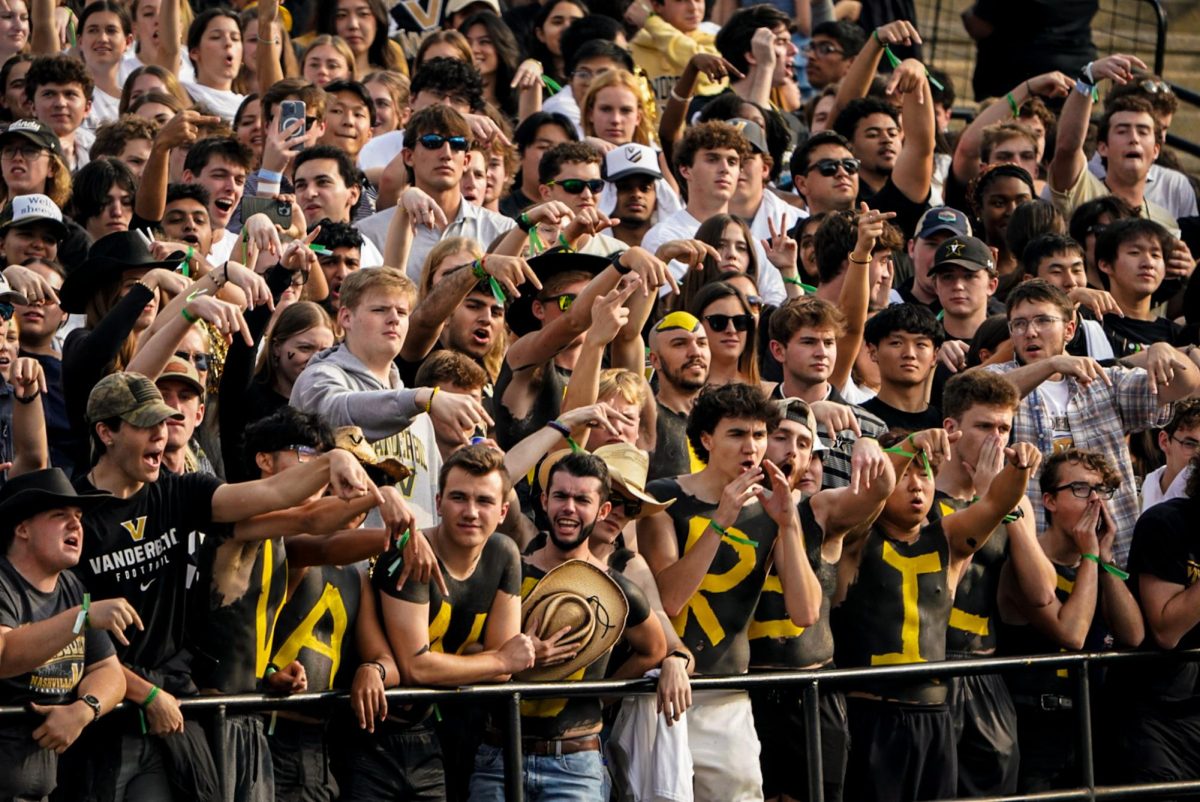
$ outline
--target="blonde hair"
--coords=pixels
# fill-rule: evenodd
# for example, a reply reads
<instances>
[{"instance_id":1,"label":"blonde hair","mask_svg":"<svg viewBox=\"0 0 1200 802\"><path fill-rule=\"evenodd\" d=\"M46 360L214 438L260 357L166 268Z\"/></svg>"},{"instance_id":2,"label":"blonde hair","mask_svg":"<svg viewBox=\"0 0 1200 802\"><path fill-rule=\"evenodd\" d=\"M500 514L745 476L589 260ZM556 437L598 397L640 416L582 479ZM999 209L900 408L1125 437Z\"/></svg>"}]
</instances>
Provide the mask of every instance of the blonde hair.
<instances>
[{"instance_id":1,"label":"blonde hair","mask_svg":"<svg viewBox=\"0 0 1200 802\"><path fill-rule=\"evenodd\" d=\"M359 80L357 64L354 54L345 40L341 36L326 34L320 34L315 37L302 51L299 61L300 74L303 75L304 66L308 56L312 50L319 46L328 46L333 48L345 61L348 67L350 79L355 81Z\"/></svg>"},{"instance_id":2,"label":"blonde hair","mask_svg":"<svg viewBox=\"0 0 1200 802\"><path fill-rule=\"evenodd\" d=\"M655 420L655 412L653 408L655 401L648 382L641 374L623 368L611 368L601 371L598 385L597 400L611 399L618 397L628 403L637 405L640 411L639 430L640 439L648 439L652 443L654 432L652 428Z\"/></svg>"},{"instance_id":3,"label":"blonde hair","mask_svg":"<svg viewBox=\"0 0 1200 802\"><path fill-rule=\"evenodd\" d=\"M151 75L161 80L168 94L178 101L179 107L176 111L192 107L192 100L185 90L175 74L158 65L151 64L138 67L130 73L123 86L118 111L120 116L134 111L135 106L132 97L133 88L139 78L143 75Z\"/></svg>"},{"instance_id":4,"label":"blonde hair","mask_svg":"<svg viewBox=\"0 0 1200 802\"><path fill-rule=\"evenodd\" d=\"M405 274L395 267L385 267L357 270L347 276L340 288L339 300L341 308L354 309L368 293L378 291L393 291L405 294L413 301L416 297L416 286Z\"/></svg>"},{"instance_id":5,"label":"blonde hair","mask_svg":"<svg viewBox=\"0 0 1200 802\"><path fill-rule=\"evenodd\" d=\"M422 267L417 294L417 301L424 300L431 292L437 267L445 258L454 253L465 251L470 252L475 260L482 257L483 251L479 243L472 238L464 237L450 237L440 240L430 251Z\"/></svg>"},{"instance_id":6,"label":"blonde hair","mask_svg":"<svg viewBox=\"0 0 1200 802\"><path fill-rule=\"evenodd\" d=\"M582 125L587 136L597 136L591 118L599 92L607 88L618 87L627 89L634 96L639 112L639 119L634 131L632 141L644 145L654 145L656 141L654 131L654 112L648 103L641 83L633 74L625 70L613 70L604 73L593 80L580 106Z\"/></svg>"},{"instance_id":7,"label":"blonde hair","mask_svg":"<svg viewBox=\"0 0 1200 802\"><path fill-rule=\"evenodd\" d=\"M435 30L423 39L420 44L414 60L414 66L418 70L425 60L427 51L434 45L443 43L448 44L457 50L462 57L461 60L470 65L474 66L473 54L469 42L463 34L456 30Z\"/></svg>"}]
</instances>

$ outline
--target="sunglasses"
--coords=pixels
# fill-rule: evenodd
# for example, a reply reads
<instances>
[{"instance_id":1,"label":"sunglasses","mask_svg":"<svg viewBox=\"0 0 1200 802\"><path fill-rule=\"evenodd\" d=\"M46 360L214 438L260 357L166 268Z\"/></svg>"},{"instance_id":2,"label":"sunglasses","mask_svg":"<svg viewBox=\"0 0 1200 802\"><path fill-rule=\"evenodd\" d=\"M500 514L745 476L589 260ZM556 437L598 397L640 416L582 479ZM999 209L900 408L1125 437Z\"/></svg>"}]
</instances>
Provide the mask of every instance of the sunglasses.
<instances>
[{"instance_id":1,"label":"sunglasses","mask_svg":"<svg viewBox=\"0 0 1200 802\"><path fill-rule=\"evenodd\" d=\"M857 158L849 158L837 159L827 158L819 160L808 167L808 171L817 170L823 177L832 177L837 174L839 167L845 171L848 175L855 175L859 172L860 162Z\"/></svg>"},{"instance_id":2,"label":"sunglasses","mask_svg":"<svg viewBox=\"0 0 1200 802\"><path fill-rule=\"evenodd\" d=\"M201 353L191 353L184 351L178 351L174 353L176 357L192 362L198 372L208 371L209 367L209 355Z\"/></svg>"},{"instance_id":3,"label":"sunglasses","mask_svg":"<svg viewBox=\"0 0 1200 802\"><path fill-rule=\"evenodd\" d=\"M425 148L431 150L439 150L444 144L449 143L452 151L459 152L466 152L469 147L469 143L466 137L462 136L447 136L433 133L423 135L418 138L419 143Z\"/></svg>"},{"instance_id":4,"label":"sunglasses","mask_svg":"<svg viewBox=\"0 0 1200 802\"><path fill-rule=\"evenodd\" d=\"M567 193L573 195L577 195L582 193L585 187L590 190L592 194L599 194L604 187L605 183L602 179L564 179L560 180L549 180L546 185L555 185L559 186Z\"/></svg>"},{"instance_id":5,"label":"sunglasses","mask_svg":"<svg viewBox=\"0 0 1200 802\"><path fill-rule=\"evenodd\" d=\"M748 295L746 298L748 304L754 309L761 309L764 302L760 296L756 295Z\"/></svg>"},{"instance_id":6,"label":"sunglasses","mask_svg":"<svg viewBox=\"0 0 1200 802\"><path fill-rule=\"evenodd\" d=\"M1157 94L1170 95L1174 94L1171 87L1166 82L1147 79L1140 82L1139 86L1144 91L1153 95Z\"/></svg>"},{"instance_id":7,"label":"sunglasses","mask_svg":"<svg viewBox=\"0 0 1200 802\"><path fill-rule=\"evenodd\" d=\"M623 511L625 517L629 519L635 518L641 515L643 508L643 503L641 500L628 497L618 493L612 499L614 507L620 507Z\"/></svg>"},{"instance_id":8,"label":"sunglasses","mask_svg":"<svg viewBox=\"0 0 1200 802\"><path fill-rule=\"evenodd\" d=\"M714 331L726 331L731 323L736 332L744 332L748 331L753 321L752 315L743 313L734 315L720 314L712 314L704 316L705 320Z\"/></svg>"},{"instance_id":9,"label":"sunglasses","mask_svg":"<svg viewBox=\"0 0 1200 802\"><path fill-rule=\"evenodd\" d=\"M827 56L835 54L840 54L844 55L845 51L839 48L836 44L829 42L819 42L814 44L809 44L802 48L802 52L806 54L816 53L821 56Z\"/></svg>"},{"instance_id":10,"label":"sunglasses","mask_svg":"<svg viewBox=\"0 0 1200 802\"><path fill-rule=\"evenodd\" d=\"M568 311L576 299L577 295L568 293L551 296L540 299L543 304L552 303L556 303L560 311L564 312Z\"/></svg>"},{"instance_id":11,"label":"sunglasses","mask_svg":"<svg viewBox=\"0 0 1200 802\"><path fill-rule=\"evenodd\" d=\"M6 303L0 303L0 320L6 321L10 321L14 314L14 308L12 304Z\"/></svg>"}]
</instances>

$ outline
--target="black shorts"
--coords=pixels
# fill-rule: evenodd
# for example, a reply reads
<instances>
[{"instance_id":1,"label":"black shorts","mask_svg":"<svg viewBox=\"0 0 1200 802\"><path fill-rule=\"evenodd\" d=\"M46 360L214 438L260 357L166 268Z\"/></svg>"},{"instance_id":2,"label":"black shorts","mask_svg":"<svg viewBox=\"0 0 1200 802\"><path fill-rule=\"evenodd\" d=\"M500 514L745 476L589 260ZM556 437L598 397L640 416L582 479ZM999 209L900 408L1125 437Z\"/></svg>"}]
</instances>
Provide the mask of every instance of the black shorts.
<instances>
[{"instance_id":1,"label":"black shorts","mask_svg":"<svg viewBox=\"0 0 1200 802\"><path fill-rule=\"evenodd\" d=\"M958 794L962 797L1002 796L1017 793L1019 757L1017 715L1006 684L999 675L969 675L951 680L950 701L957 743L958 773Z\"/></svg>"},{"instance_id":2,"label":"black shorts","mask_svg":"<svg viewBox=\"0 0 1200 802\"><path fill-rule=\"evenodd\" d=\"M1200 775L1200 714L1195 704L1163 702L1155 705L1132 705L1128 711L1128 717L1118 739L1123 753L1123 766L1127 776L1119 778L1125 782L1164 782L1197 779Z\"/></svg>"},{"instance_id":3,"label":"black shorts","mask_svg":"<svg viewBox=\"0 0 1200 802\"><path fill-rule=\"evenodd\" d=\"M901 704L847 696L847 710L851 743L845 786L845 797L856 802L907 802L955 798L957 787L957 761L952 720L948 704L932 705Z\"/></svg>"},{"instance_id":4,"label":"black shorts","mask_svg":"<svg viewBox=\"0 0 1200 802\"><path fill-rule=\"evenodd\" d=\"M343 789L342 802L378 802L383 799L392 802L444 802L446 797L444 769L440 747L432 729L425 722L402 730L389 729L385 721L383 733L377 724L375 735L359 731L345 759L346 775L338 780Z\"/></svg>"},{"instance_id":5,"label":"black shorts","mask_svg":"<svg viewBox=\"0 0 1200 802\"><path fill-rule=\"evenodd\" d=\"M1073 701L1064 696L1050 694L1040 695L1018 694L1013 696L1018 723L1018 737L1021 748L1018 783L1018 792L1029 793L1074 787L1079 784L1077 714Z\"/></svg>"},{"instance_id":6,"label":"black shorts","mask_svg":"<svg viewBox=\"0 0 1200 802\"><path fill-rule=\"evenodd\" d=\"M802 686L783 686L776 688L754 690L750 692L755 727L761 745L760 760L762 770L764 798L786 795L795 799L806 799L808 795L807 740ZM819 696L820 736L824 798L827 802L841 802L849 746L845 697L840 691L823 690Z\"/></svg>"},{"instance_id":7,"label":"black shorts","mask_svg":"<svg viewBox=\"0 0 1200 802\"><path fill-rule=\"evenodd\" d=\"M327 723L309 723L278 717L273 731L268 737L275 777L276 802L329 802L338 798L339 790L331 770L327 739Z\"/></svg>"}]
</instances>

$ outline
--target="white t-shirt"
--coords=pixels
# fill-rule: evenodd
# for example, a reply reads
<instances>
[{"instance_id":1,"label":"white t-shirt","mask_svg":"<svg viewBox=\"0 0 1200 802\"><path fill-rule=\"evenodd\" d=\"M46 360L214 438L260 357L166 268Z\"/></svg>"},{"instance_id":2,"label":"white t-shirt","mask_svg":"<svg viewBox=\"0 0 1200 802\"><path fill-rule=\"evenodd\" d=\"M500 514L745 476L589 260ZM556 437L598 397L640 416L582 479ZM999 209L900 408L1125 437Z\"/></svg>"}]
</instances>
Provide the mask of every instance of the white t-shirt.
<instances>
[{"instance_id":1,"label":"white t-shirt","mask_svg":"<svg viewBox=\"0 0 1200 802\"><path fill-rule=\"evenodd\" d=\"M121 98L110 95L96 86L93 90L92 104L89 113L81 126L93 131L106 123L115 122L119 116L118 110Z\"/></svg>"},{"instance_id":2,"label":"white t-shirt","mask_svg":"<svg viewBox=\"0 0 1200 802\"><path fill-rule=\"evenodd\" d=\"M572 86L568 83L557 93L548 98L543 102L542 111L549 113L558 113L568 118L573 124L579 138L583 139L585 135L581 123L581 111L577 101L574 97Z\"/></svg>"},{"instance_id":3,"label":"white t-shirt","mask_svg":"<svg viewBox=\"0 0 1200 802\"><path fill-rule=\"evenodd\" d=\"M1065 378L1055 381L1045 381L1038 388L1039 396L1055 441L1071 439L1070 425L1067 416L1067 407L1069 395L1069 387Z\"/></svg>"},{"instance_id":4,"label":"white t-shirt","mask_svg":"<svg viewBox=\"0 0 1200 802\"><path fill-rule=\"evenodd\" d=\"M133 71L145 65L134 48L129 48L122 60L119 73L120 82L124 85ZM181 50L179 64L175 74L179 81L185 84L195 82L194 68L187 56L186 52Z\"/></svg>"},{"instance_id":5,"label":"white t-shirt","mask_svg":"<svg viewBox=\"0 0 1200 802\"><path fill-rule=\"evenodd\" d=\"M362 170L386 167L403 149L404 133L402 129L372 137L361 149L357 161L357 166Z\"/></svg>"},{"instance_id":6,"label":"white t-shirt","mask_svg":"<svg viewBox=\"0 0 1200 802\"><path fill-rule=\"evenodd\" d=\"M232 91L221 90L191 82L183 82L183 86L188 93L197 103L201 104L228 123L232 124L238 109L246 96Z\"/></svg>"},{"instance_id":7,"label":"white t-shirt","mask_svg":"<svg viewBox=\"0 0 1200 802\"><path fill-rule=\"evenodd\" d=\"M371 268L383 266L384 260L380 251L372 241L364 236L363 239L363 244L360 250L360 268Z\"/></svg>"}]
</instances>

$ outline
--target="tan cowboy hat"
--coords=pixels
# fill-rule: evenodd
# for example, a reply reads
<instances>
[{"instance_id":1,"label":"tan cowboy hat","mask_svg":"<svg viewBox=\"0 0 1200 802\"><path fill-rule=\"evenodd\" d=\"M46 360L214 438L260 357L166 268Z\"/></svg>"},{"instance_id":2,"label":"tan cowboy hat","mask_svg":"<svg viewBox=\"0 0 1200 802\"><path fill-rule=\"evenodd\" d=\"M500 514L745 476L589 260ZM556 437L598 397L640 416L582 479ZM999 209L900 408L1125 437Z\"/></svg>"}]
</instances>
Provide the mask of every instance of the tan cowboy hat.
<instances>
[{"instance_id":1,"label":"tan cowboy hat","mask_svg":"<svg viewBox=\"0 0 1200 802\"><path fill-rule=\"evenodd\" d=\"M604 460L609 471L610 479L618 485L621 492L639 500L643 503L642 511L637 517L638 519L661 512L674 503L674 499L663 502L645 493L645 485L648 474L648 454L635 446L627 443L614 443L596 448L591 454ZM550 471L557 462L572 452L568 449L553 452L544 459L538 471L538 483L541 488L547 489Z\"/></svg>"},{"instance_id":2,"label":"tan cowboy hat","mask_svg":"<svg viewBox=\"0 0 1200 802\"><path fill-rule=\"evenodd\" d=\"M546 640L565 627L570 626L570 631L558 641L559 645L577 644L579 650L572 659L558 665L531 668L516 675L517 679L525 681L546 681L561 680L592 664L614 646L623 633L628 612L628 602L620 586L600 568L584 560L570 560L554 568L543 577L523 601L521 607L522 631L526 631L530 621L535 619L539 622L535 635Z\"/></svg>"},{"instance_id":3,"label":"tan cowboy hat","mask_svg":"<svg viewBox=\"0 0 1200 802\"><path fill-rule=\"evenodd\" d=\"M365 437L360 427L354 426L343 426L335 430L335 447L348 451L366 466L377 468L396 481L400 481L411 475L411 469L397 458L393 456L380 457Z\"/></svg>"}]
</instances>

